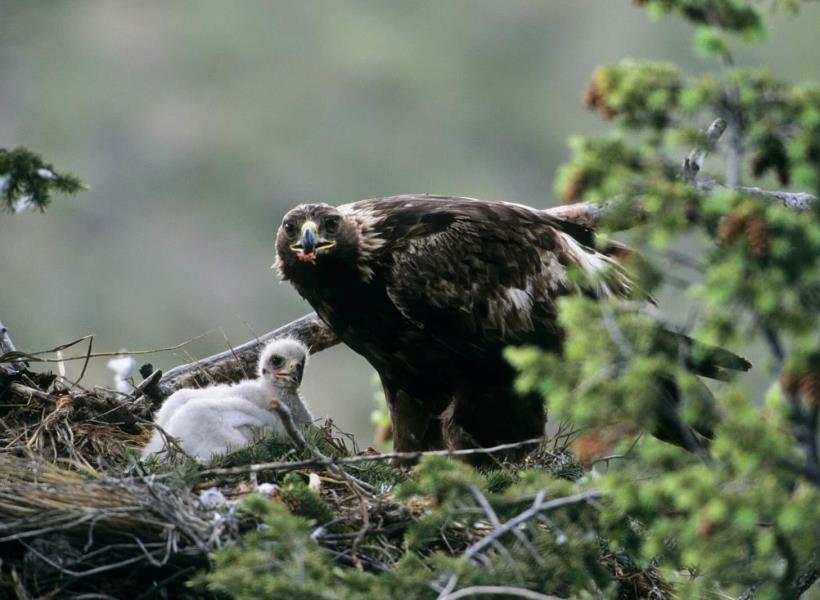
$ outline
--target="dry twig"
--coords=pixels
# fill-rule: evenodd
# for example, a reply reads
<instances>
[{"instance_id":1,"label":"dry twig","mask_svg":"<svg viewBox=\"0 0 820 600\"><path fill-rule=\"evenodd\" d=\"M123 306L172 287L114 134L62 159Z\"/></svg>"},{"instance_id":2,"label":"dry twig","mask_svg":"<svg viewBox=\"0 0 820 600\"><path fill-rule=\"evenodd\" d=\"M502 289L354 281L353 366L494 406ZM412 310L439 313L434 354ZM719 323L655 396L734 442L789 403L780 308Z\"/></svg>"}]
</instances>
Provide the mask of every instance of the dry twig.
<instances>
[{"instance_id":1,"label":"dry twig","mask_svg":"<svg viewBox=\"0 0 820 600\"><path fill-rule=\"evenodd\" d=\"M472 586L451 592L444 596L439 596L439 600L456 600L469 597L485 595L495 595L512 596L534 600L564 600L559 597L552 595L543 594L522 588L518 588L507 586Z\"/></svg>"},{"instance_id":2,"label":"dry twig","mask_svg":"<svg viewBox=\"0 0 820 600\"><path fill-rule=\"evenodd\" d=\"M494 447L457 450L443 450L381 453L337 458L324 456L298 461L283 461L262 463L232 467L207 469L200 472L206 476L219 476L266 471L282 472L306 468L336 465L351 465L366 462L390 460L396 459L412 461L427 456L439 456L456 457L480 454L495 454L509 450L538 445L544 442L544 438L540 437L507 444L502 444Z\"/></svg>"}]
</instances>

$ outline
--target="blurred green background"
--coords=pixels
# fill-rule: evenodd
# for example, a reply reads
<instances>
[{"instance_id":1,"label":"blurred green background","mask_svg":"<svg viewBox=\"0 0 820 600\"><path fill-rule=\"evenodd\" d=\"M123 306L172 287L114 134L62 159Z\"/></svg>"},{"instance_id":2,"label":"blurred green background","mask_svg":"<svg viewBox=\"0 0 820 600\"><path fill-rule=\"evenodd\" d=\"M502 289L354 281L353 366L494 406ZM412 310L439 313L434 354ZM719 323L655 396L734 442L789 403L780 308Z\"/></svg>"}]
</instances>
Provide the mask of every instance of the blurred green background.
<instances>
[{"instance_id":1,"label":"blurred green background","mask_svg":"<svg viewBox=\"0 0 820 600\"><path fill-rule=\"evenodd\" d=\"M302 315L310 308L271 271L274 232L287 209L300 202L326 201L332 204L406 192L438 192L520 202L546 208L555 203L551 185L557 165L565 159L567 135L600 131L606 126L580 108L579 97L594 66L628 57L675 61L692 74L714 67L691 53L691 30L675 19L652 22L628 0L467 1L193 1L145 2L0 0L0 147L29 146L61 169L78 172L93 189L74 198L58 198L46 214L0 215L0 314L21 349L39 350L94 332L96 350L145 349L171 345L209 331L214 332L181 350L147 357L160 369L226 349ZM368 443L373 390L369 365L345 348L316 355L306 374L305 394L318 416L329 416ZM739 64L768 66L789 82L820 78L820 4L811 4L796 19L774 11L767 42L739 50ZM103 359L94 361L82 384L112 384ZM684 320L675 301L662 306L676 321ZM68 376L78 376L79 363L70 363Z\"/></svg>"}]
</instances>

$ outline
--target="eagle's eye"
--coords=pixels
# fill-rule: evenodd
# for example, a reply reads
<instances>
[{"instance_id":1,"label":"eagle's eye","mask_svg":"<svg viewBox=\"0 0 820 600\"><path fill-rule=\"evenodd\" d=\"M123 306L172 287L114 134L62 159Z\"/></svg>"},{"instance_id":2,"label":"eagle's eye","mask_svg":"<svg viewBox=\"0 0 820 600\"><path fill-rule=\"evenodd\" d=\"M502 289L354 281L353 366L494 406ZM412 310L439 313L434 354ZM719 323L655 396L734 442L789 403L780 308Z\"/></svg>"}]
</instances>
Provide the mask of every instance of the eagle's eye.
<instances>
[{"instance_id":1,"label":"eagle's eye","mask_svg":"<svg viewBox=\"0 0 820 600\"><path fill-rule=\"evenodd\" d=\"M283 224L283 228L287 236L291 238L295 237L297 233L297 229L296 225L292 222L287 222Z\"/></svg>"},{"instance_id":2,"label":"eagle's eye","mask_svg":"<svg viewBox=\"0 0 820 600\"><path fill-rule=\"evenodd\" d=\"M279 355L273 355L270 360L270 364L276 369L280 368L284 365L284 361L285 362L283 357Z\"/></svg>"},{"instance_id":3,"label":"eagle's eye","mask_svg":"<svg viewBox=\"0 0 820 600\"><path fill-rule=\"evenodd\" d=\"M334 234L338 231L340 226L340 222L339 218L335 217L328 217L324 222L324 228L327 234Z\"/></svg>"}]
</instances>

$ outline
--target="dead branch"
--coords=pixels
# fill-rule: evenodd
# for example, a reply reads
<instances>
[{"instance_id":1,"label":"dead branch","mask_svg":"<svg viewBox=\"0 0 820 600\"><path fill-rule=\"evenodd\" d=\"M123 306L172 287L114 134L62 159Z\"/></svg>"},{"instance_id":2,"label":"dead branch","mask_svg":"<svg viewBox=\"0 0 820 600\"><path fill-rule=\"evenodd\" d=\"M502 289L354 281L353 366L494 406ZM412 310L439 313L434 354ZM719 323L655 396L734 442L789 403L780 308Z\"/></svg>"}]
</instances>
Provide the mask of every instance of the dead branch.
<instances>
[{"instance_id":1,"label":"dead branch","mask_svg":"<svg viewBox=\"0 0 820 600\"><path fill-rule=\"evenodd\" d=\"M16 348L8 332L8 328L0 320L0 356L12 352L10 353L16 352ZM5 372L12 372L16 370L22 370L27 366L25 362L21 360L11 361L11 369L8 368L1 364L0 365L0 373Z\"/></svg>"},{"instance_id":2,"label":"dead branch","mask_svg":"<svg viewBox=\"0 0 820 600\"><path fill-rule=\"evenodd\" d=\"M157 386L161 395L154 400L160 400L179 388L196 387L207 385L212 381L234 381L243 378L245 372L254 372L259 352L264 345L273 340L286 337L294 337L307 345L313 354L340 343L338 339L316 313L310 313L286 325L230 350L187 364L171 369L161 378Z\"/></svg>"},{"instance_id":3,"label":"dead branch","mask_svg":"<svg viewBox=\"0 0 820 600\"><path fill-rule=\"evenodd\" d=\"M374 492L373 486L354 477L346 472L339 466L333 463L334 460L324 454L316 448L310 448L301 432L294 422L290 409L283 403L273 399L271 403L271 407L277 414L282 422L286 432L294 444L300 452L307 450L313 455L316 460L327 465L329 471L335 476L348 483L352 492L358 496L362 496L362 492Z\"/></svg>"},{"instance_id":4,"label":"dead branch","mask_svg":"<svg viewBox=\"0 0 820 600\"><path fill-rule=\"evenodd\" d=\"M449 593L439 598L442 600L456 600L463 598L485 595L493 595L512 596L534 600L564 600L559 597L552 595L548 595L522 588L518 588L506 586L472 586Z\"/></svg>"},{"instance_id":5,"label":"dead branch","mask_svg":"<svg viewBox=\"0 0 820 600\"><path fill-rule=\"evenodd\" d=\"M283 402L273 399L271 402L272 409L276 412L284 427L286 432L296 447L300 452L305 450L308 446L304 437L299 429L293 420L291 411ZM318 458L326 459L327 457L316 449L312 453Z\"/></svg>"},{"instance_id":6,"label":"dead branch","mask_svg":"<svg viewBox=\"0 0 820 600\"><path fill-rule=\"evenodd\" d=\"M817 197L811 194L802 192L791 192L772 190L765 190L758 187L740 186L731 187L723 185L715 181L704 181L697 183L697 188L702 191L709 193L716 191L727 190L733 190L742 194L758 198L764 200L778 202L782 203L784 207L795 210L807 210L817 201Z\"/></svg>"},{"instance_id":7,"label":"dead branch","mask_svg":"<svg viewBox=\"0 0 820 600\"><path fill-rule=\"evenodd\" d=\"M682 169L682 177L689 183L694 184L698 175L702 169L704 163L707 156L715 147L720 138L726 130L727 126L727 122L723 119L718 118L713 121L704 133L704 143L699 147L692 149L687 157L684 161Z\"/></svg>"},{"instance_id":8,"label":"dead branch","mask_svg":"<svg viewBox=\"0 0 820 600\"><path fill-rule=\"evenodd\" d=\"M594 490L566 497L544 502L544 490L538 492L531 507L502 524L490 504L477 488L471 485L471 491L493 526L493 531L466 549L463 555L467 560L482 561L483 553L491 547L503 549L500 539L508 533L514 533L520 542L524 535L519 528L533 519L543 518L545 512L570 505L592 501L602 496L602 492ZM476 586L454 591L460 577L453 572L436 600L452 600L473 595L485 594L490 595L508 595L541 600L561 600L554 596L549 596L521 588L486 586ZM540 558L527 540L525 546L531 555Z\"/></svg>"},{"instance_id":9,"label":"dead branch","mask_svg":"<svg viewBox=\"0 0 820 600\"><path fill-rule=\"evenodd\" d=\"M324 456L300 461L286 461L262 463L232 467L206 469L199 473L205 476L221 476L268 471L282 472L313 467L324 467L332 465L351 465L360 463L395 459L412 461L427 456L441 456L454 457L481 454L493 454L543 443L545 438L539 437L512 443L498 445L493 447L456 450L444 450L401 452L392 452L379 454L337 458Z\"/></svg>"},{"instance_id":10,"label":"dead branch","mask_svg":"<svg viewBox=\"0 0 820 600\"><path fill-rule=\"evenodd\" d=\"M585 492L544 502L543 499L544 491L538 493L531 507L497 527L489 534L469 547L464 553L464 559L474 560L490 546L494 544L501 537L512 531L519 526L537 517L542 513L573 504L585 503L603 497L603 492L595 489Z\"/></svg>"}]
</instances>

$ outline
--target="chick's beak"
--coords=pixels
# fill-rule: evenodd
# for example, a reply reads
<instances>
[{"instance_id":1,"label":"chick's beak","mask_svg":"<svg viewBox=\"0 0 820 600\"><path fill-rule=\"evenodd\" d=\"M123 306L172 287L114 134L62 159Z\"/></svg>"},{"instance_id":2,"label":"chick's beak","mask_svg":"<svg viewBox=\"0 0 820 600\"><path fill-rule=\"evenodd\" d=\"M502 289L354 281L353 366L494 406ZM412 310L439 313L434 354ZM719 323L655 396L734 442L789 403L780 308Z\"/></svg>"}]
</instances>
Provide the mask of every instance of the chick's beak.
<instances>
[{"instance_id":1,"label":"chick's beak","mask_svg":"<svg viewBox=\"0 0 820 600\"><path fill-rule=\"evenodd\" d=\"M285 367L279 371L274 375L277 379L289 381L298 386L301 382L303 374L303 364L301 360L297 359L292 359L286 363Z\"/></svg>"}]
</instances>

